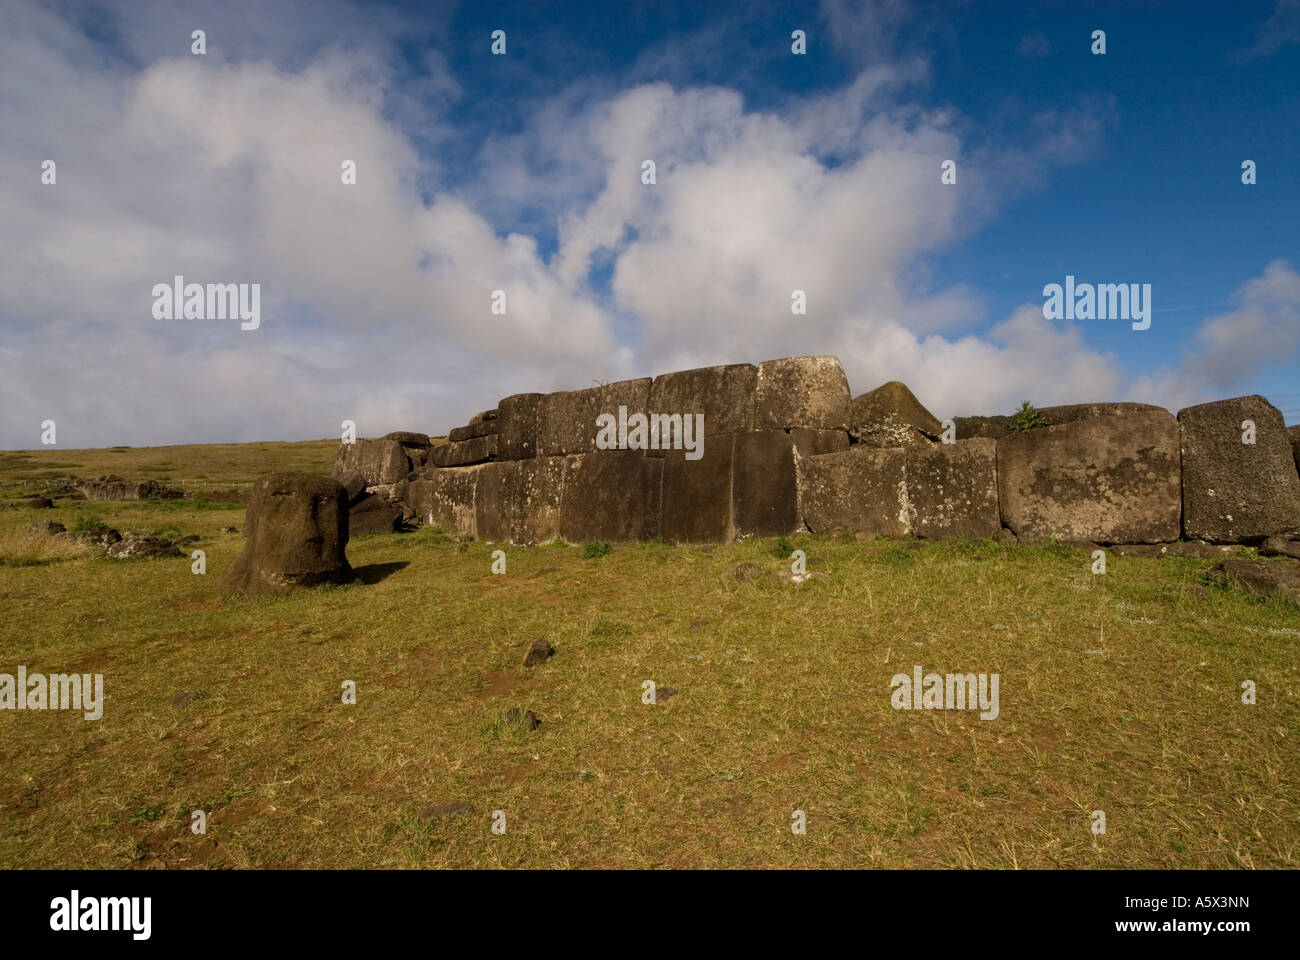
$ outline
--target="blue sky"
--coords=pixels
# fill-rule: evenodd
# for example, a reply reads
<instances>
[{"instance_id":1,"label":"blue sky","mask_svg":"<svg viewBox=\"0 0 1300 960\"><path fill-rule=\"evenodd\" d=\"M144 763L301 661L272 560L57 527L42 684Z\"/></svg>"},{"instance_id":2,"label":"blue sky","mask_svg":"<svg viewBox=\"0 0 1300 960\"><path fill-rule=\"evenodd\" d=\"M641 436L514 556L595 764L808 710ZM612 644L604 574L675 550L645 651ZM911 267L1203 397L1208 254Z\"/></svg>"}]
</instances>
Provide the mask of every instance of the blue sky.
<instances>
[{"instance_id":1,"label":"blue sky","mask_svg":"<svg viewBox=\"0 0 1300 960\"><path fill-rule=\"evenodd\" d=\"M821 352L841 356L855 394L901 378L940 416L1008 412L1018 404L1137 398L1170 406L1258 391L1300 423L1300 124L1300 0L1229 4L722 3L652 4L52 3L9 0L0 48L1 200L12 215L0 230L1 447L34 447L41 419L57 418L63 446L281 439L331 435L349 417L365 436L403 428L440 433L512 391L562 389L695 365ZM150 318L148 290L178 273L198 282L261 282L264 325L252 335L219 323ZM1151 283L1155 315L1146 332L1114 319L1056 323L1041 317L1042 288L1071 274L1081 281ZM485 306L493 288L512 296L509 317L495 319ZM359 163L355 188L337 183L340 159ZM807 290L809 316L790 316L789 292ZM938 163L957 160L957 184L940 185ZM39 182L44 159L59 161L57 185ZM207 54L189 51L191 29L207 30ZM791 55L790 32L807 31L807 55ZM655 186L638 182L644 158L659 165ZM494 29L507 31L507 55L490 54ZM1090 53L1092 30L1106 30L1106 55ZM1241 184L1244 159L1256 161L1258 183Z\"/></svg>"}]
</instances>

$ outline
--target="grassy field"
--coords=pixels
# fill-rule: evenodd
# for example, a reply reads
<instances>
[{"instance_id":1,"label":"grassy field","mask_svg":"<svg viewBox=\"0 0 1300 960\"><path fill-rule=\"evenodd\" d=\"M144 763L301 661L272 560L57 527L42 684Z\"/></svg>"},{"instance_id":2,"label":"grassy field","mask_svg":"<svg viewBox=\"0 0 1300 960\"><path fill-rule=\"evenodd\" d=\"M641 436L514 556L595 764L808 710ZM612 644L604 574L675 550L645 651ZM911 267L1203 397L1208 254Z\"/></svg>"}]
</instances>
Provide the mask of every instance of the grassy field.
<instances>
[{"instance_id":1,"label":"grassy field","mask_svg":"<svg viewBox=\"0 0 1300 960\"><path fill-rule=\"evenodd\" d=\"M788 544L754 541L713 548L629 545L588 560L580 547L506 547L507 574L491 574L491 544L459 543L432 529L357 539L347 549L361 582L278 599L223 598L218 581L241 547L242 505L179 501L109 504L60 500L54 510L32 511L22 502L51 477L113 472L201 489L246 489L258 473L283 468L328 471L336 442L0 454L0 543L16 543L33 519L99 519L117 528L198 534L209 572L194 576L188 559L110 560L79 553L0 563L0 671L103 673L104 718L89 722L73 711L0 712L0 867L981 867L1293 868L1300 864L1300 610L1200 581L1209 560L1109 557L1106 575L1091 575L1088 555L1067 547L794 538L816 576L800 585L779 578ZM967 711L894 711L889 678L918 664L928 672L999 673L1000 717L988 722ZM528 669L519 660L532 637L548 637L556 655ZM534 711L543 723L533 732L502 720L512 706ZM678 692L653 706L641 702L646 679ZM459 802L472 812L427 820L422 809ZM188 830L194 809L209 813L206 837ZM1256 682L1258 704L1241 704L1241 683ZM807 835L792 834L792 811L806 812ZM1106 812L1106 835L1092 834L1092 810ZM356 682L357 704L341 703L343 681ZM491 832L495 810L505 811L506 833Z\"/></svg>"}]
</instances>

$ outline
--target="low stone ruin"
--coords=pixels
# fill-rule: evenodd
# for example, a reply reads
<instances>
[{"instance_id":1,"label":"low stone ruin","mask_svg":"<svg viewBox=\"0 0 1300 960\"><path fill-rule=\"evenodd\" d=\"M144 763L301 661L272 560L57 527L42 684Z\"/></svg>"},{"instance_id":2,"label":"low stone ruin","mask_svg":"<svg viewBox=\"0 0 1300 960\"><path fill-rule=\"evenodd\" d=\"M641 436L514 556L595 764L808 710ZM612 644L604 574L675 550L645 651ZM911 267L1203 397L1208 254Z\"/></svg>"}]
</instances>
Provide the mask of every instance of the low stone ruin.
<instances>
[{"instance_id":1,"label":"low stone ruin","mask_svg":"<svg viewBox=\"0 0 1300 960\"><path fill-rule=\"evenodd\" d=\"M76 488L87 500L112 501L156 499L174 499L183 497L182 491L166 487L152 480L140 481L130 481L116 475L105 475L92 480L79 481Z\"/></svg>"},{"instance_id":2,"label":"low stone ruin","mask_svg":"<svg viewBox=\"0 0 1300 960\"><path fill-rule=\"evenodd\" d=\"M442 527L454 535L512 543L631 541L660 537L684 544L803 532L922 537L1059 539L1110 544L1157 544L1186 539L1222 543L1252 543L1300 534L1300 428L1285 428L1281 413L1258 395L1197 405L1173 414L1156 406L1132 403L1087 403L1039 410L1044 426L1016 433L1010 417L959 417L950 431L897 380L853 399L839 359L821 355L696 369L570 391L511 395L435 444L424 434L397 433L342 445L332 476L346 489L341 495L368 530L396 529L404 518ZM634 413L671 434L671 419L703 414L703 441L698 451L637 446L630 428L623 449L602 449L598 419L604 415L632 425Z\"/></svg>"}]
</instances>

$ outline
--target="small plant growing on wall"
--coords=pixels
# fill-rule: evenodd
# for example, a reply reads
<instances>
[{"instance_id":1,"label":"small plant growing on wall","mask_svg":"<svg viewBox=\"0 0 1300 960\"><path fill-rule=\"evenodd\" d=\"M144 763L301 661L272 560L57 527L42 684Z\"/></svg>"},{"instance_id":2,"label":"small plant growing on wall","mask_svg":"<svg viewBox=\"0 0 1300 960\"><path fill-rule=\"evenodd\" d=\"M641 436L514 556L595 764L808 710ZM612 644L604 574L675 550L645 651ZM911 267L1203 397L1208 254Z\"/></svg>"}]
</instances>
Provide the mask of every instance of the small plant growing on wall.
<instances>
[{"instance_id":1,"label":"small plant growing on wall","mask_svg":"<svg viewBox=\"0 0 1300 960\"><path fill-rule=\"evenodd\" d=\"M1034 429L1049 426L1048 422L1038 409L1033 406L1029 401L1025 399L1018 412L1012 417L1009 427L1012 432L1023 432Z\"/></svg>"}]
</instances>

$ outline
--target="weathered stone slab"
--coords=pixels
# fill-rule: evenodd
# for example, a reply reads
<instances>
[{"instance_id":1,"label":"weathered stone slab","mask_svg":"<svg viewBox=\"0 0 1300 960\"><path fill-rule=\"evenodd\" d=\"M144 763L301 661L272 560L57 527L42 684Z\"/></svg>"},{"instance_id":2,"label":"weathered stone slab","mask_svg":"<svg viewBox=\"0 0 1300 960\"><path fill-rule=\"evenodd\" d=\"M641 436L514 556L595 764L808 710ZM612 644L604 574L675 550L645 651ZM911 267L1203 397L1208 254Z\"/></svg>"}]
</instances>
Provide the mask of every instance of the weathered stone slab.
<instances>
[{"instance_id":1,"label":"weathered stone slab","mask_svg":"<svg viewBox=\"0 0 1300 960\"><path fill-rule=\"evenodd\" d=\"M809 530L815 533L873 535L904 537L910 532L907 517L900 509L900 490L904 487L907 452L904 448L876 448L857 445L846 451L805 457L800 450L795 458L799 512Z\"/></svg>"},{"instance_id":2,"label":"weathered stone slab","mask_svg":"<svg viewBox=\"0 0 1300 960\"><path fill-rule=\"evenodd\" d=\"M685 450L667 450L663 458L661 531L664 538L675 543L715 543L730 542L735 536L732 507L733 443L737 435L729 434L706 438L701 457L695 460L686 459Z\"/></svg>"},{"instance_id":3,"label":"weathered stone slab","mask_svg":"<svg viewBox=\"0 0 1300 960\"><path fill-rule=\"evenodd\" d=\"M687 415L704 413L704 436L724 435L752 430L754 426L754 411L757 375L757 367L751 364L728 365L699 368L660 375L654 379L649 393L648 412Z\"/></svg>"},{"instance_id":4,"label":"weathered stone slab","mask_svg":"<svg viewBox=\"0 0 1300 960\"><path fill-rule=\"evenodd\" d=\"M1300 425L1287 427L1293 454L1293 458L1299 474L1300 472Z\"/></svg>"},{"instance_id":5,"label":"weathered stone slab","mask_svg":"<svg viewBox=\"0 0 1300 960\"><path fill-rule=\"evenodd\" d=\"M646 412L652 382L649 377L635 380L623 381L581 390L558 392L545 395L540 402L538 413L538 456L549 456L575 454L596 451L595 440L598 431L596 420L601 413L608 413L617 416L619 407L626 406L628 414ZM636 451L642 457L644 452Z\"/></svg>"},{"instance_id":6,"label":"weathered stone slab","mask_svg":"<svg viewBox=\"0 0 1300 960\"><path fill-rule=\"evenodd\" d=\"M802 529L803 521L799 511L795 457L796 446L800 455L811 456L848 450L849 440L846 432L797 428L792 430L755 431L735 435L731 486L734 532L736 537L786 535Z\"/></svg>"},{"instance_id":7,"label":"weathered stone slab","mask_svg":"<svg viewBox=\"0 0 1300 960\"><path fill-rule=\"evenodd\" d=\"M513 486L510 507L510 540L517 544L543 544L561 537L560 518L563 486L568 474L567 457L540 457L528 460L514 461Z\"/></svg>"},{"instance_id":8,"label":"weathered stone slab","mask_svg":"<svg viewBox=\"0 0 1300 960\"><path fill-rule=\"evenodd\" d=\"M490 421L498 418L499 410L494 408L493 410L483 411L476 414L471 418L470 423L476 423L484 421Z\"/></svg>"},{"instance_id":9,"label":"weathered stone slab","mask_svg":"<svg viewBox=\"0 0 1300 960\"><path fill-rule=\"evenodd\" d=\"M514 460L529 459L538 455L538 418L541 401L546 395L538 393L522 393L501 399L498 410L498 452L501 459Z\"/></svg>"},{"instance_id":10,"label":"weathered stone slab","mask_svg":"<svg viewBox=\"0 0 1300 960\"><path fill-rule=\"evenodd\" d=\"M1132 402L1102 402L1052 406L1039 409L1040 416L1051 426L1074 422L1085 419L1126 414L1154 412L1170 412L1161 407L1149 404Z\"/></svg>"},{"instance_id":11,"label":"weathered stone slab","mask_svg":"<svg viewBox=\"0 0 1300 960\"><path fill-rule=\"evenodd\" d=\"M339 483L331 478L303 474L277 473L262 476L254 483L244 523L245 547L223 580L223 590L251 595L288 592L294 589L328 582L341 583L354 577L344 551L349 537L347 495Z\"/></svg>"},{"instance_id":12,"label":"weathered stone slab","mask_svg":"<svg viewBox=\"0 0 1300 960\"><path fill-rule=\"evenodd\" d=\"M349 538L376 533L390 533L400 529L403 515L401 507L376 494L372 494L365 497L349 509Z\"/></svg>"},{"instance_id":13,"label":"weathered stone slab","mask_svg":"<svg viewBox=\"0 0 1300 960\"><path fill-rule=\"evenodd\" d=\"M986 438L976 438L951 444L930 444L909 448L905 469L905 485L900 494L900 514L906 517L910 534L927 539L951 538L986 539L995 537L1001 528L997 475L997 441Z\"/></svg>"},{"instance_id":14,"label":"weathered stone slab","mask_svg":"<svg viewBox=\"0 0 1300 960\"><path fill-rule=\"evenodd\" d=\"M495 434L498 434L500 422L498 419L475 421L465 426L454 428L448 432L447 439L451 442L457 442Z\"/></svg>"},{"instance_id":15,"label":"weathered stone slab","mask_svg":"<svg viewBox=\"0 0 1300 960\"><path fill-rule=\"evenodd\" d=\"M760 364L757 371L754 428L761 430L800 427L816 429L847 430L851 404L848 382L838 358L831 356L807 356L768 361Z\"/></svg>"},{"instance_id":16,"label":"weathered stone slab","mask_svg":"<svg viewBox=\"0 0 1300 960\"><path fill-rule=\"evenodd\" d=\"M563 457L514 461L501 461L483 465L479 468L474 491L475 534L480 540L521 544L537 544L549 542L560 536L560 512L562 487L567 475L567 460Z\"/></svg>"},{"instance_id":17,"label":"weathered stone slab","mask_svg":"<svg viewBox=\"0 0 1300 960\"><path fill-rule=\"evenodd\" d=\"M483 463L496 458L498 440L496 435L489 435L468 440L444 444L431 448L431 462L438 467L456 467Z\"/></svg>"},{"instance_id":18,"label":"weathered stone slab","mask_svg":"<svg viewBox=\"0 0 1300 960\"><path fill-rule=\"evenodd\" d=\"M475 494L478 478L484 467L474 466L427 470L424 479L412 481L408 489L408 501L427 525L440 527L453 536L477 537Z\"/></svg>"},{"instance_id":19,"label":"weathered stone slab","mask_svg":"<svg viewBox=\"0 0 1300 960\"><path fill-rule=\"evenodd\" d=\"M1084 539L1102 543L1154 543L1178 540L1181 500L1177 421L1165 411L1098 417L1009 435L997 440L997 471L1002 522L1023 540Z\"/></svg>"},{"instance_id":20,"label":"weathered stone slab","mask_svg":"<svg viewBox=\"0 0 1300 960\"><path fill-rule=\"evenodd\" d=\"M1183 527L1186 538L1222 542L1251 542L1273 535L1300 531L1300 478L1282 414L1262 396L1248 396L1187 407L1180 412L1183 483ZM1255 444L1243 443L1243 422L1249 420L1255 424Z\"/></svg>"},{"instance_id":21,"label":"weathered stone slab","mask_svg":"<svg viewBox=\"0 0 1300 960\"><path fill-rule=\"evenodd\" d=\"M858 444L846 453L804 457L801 449L798 459L799 504L803 523L814 532L902 537L986 539L996 537L1001 528L998 500L996 442L985 437L955 443L893 448L873 448Z\"/></svg>"},{"instance_id":22,"label":"weathered stone slab","mask_svg":"<svg viewBox=\"0 0 1300 960\"><path fill-rule=\"evenodd\" d=\"M478 474L474 492L475 534L477 539L493 542L508 542L510 538L512 496L515 488L516 463L511 460L483 464Z\"/></svg>"},{"instance_id":23,"label":"weathered stone slab","mask_svg":"<svg viewBox=\"0 0 1300 960\"><path fill-rule=\"evenodd\" d=\"M406 478L412 467L405 447L396 440L384 439L358 439L354 442L341 444L332 473L333 479L340 480L352 473L357 473L364 479L366 487L397 482Z\"/></svg>"},{"instance_id":24,"label":"weathered stone slab","mask_svg":"<svg viewBox=\"0 0 1300 960\"><path fill-rule=\"evenodd\" d=\"M895 447L938 442L942 432L942 423L923 406L906 385L899 381L891 381L851 401L849 433L855 442L875 447Z\"/></svg>"},{"instance_id":25,"label":"weathered stone slab","mask_svg":"<svg viewBox=\"0 0 1300 960\"><path fill-rule=\"evenodd\" d=\"M561 536L567 542L577 544L594 540L633 541L650 539L659 534L663 459L645 457L638 451L600 451L568 457L562 489L560 514Z\"/></svg>"}]
</instances>

